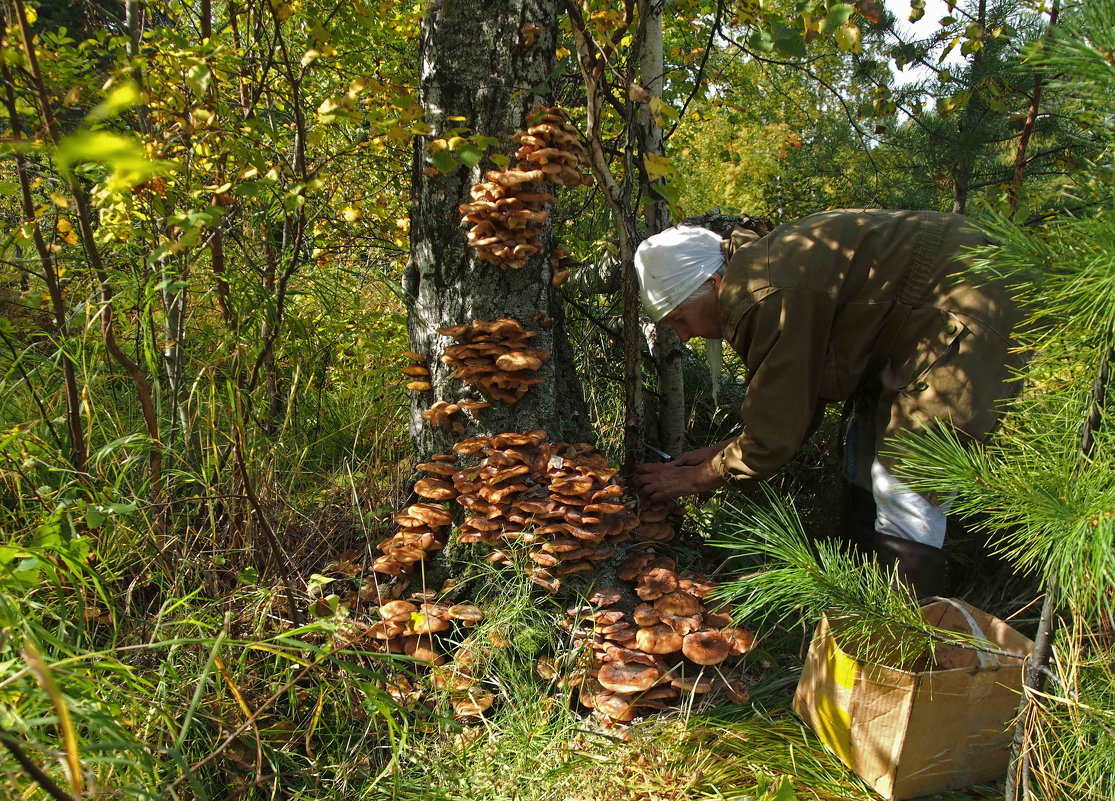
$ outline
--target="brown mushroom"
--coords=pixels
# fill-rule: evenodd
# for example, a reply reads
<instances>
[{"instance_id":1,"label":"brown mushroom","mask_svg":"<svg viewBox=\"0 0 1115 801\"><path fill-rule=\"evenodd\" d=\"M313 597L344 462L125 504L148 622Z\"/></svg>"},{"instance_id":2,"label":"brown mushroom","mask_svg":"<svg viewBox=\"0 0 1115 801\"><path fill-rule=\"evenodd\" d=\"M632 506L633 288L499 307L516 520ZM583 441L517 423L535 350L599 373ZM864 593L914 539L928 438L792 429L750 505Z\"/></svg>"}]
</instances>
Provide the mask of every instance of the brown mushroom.
<instances>
[{"instance_id":1,"label":"brown mushroom","mask_svg":"<svg viewBox=\"0 0 1115 801\"><path fill-rule=\"evenodd\" d=\"M451 483L437 478L424 478L415 483L414 488L415 493L422 497L438 501L453 500L458 494L458 492Z\"/></svg>"},{"instance_id":2,"label":"brown mushroom","mask_svg":"<svg viewBox=\"0 0 1115 801\"><path fill-rule=\"evenodd\" d=\"M694 597L686 592L674 591L665 594L654 600L654 607L661 615L684 616L696 615L704 611L703 605Z\"/></svg>"},{"instance_id":3,"label":"brown mushroom","mask_svg":"<svg viewBox=\"0 0 1115 801\"><path fill-rule=\"evenodd\" d=\"M753 646L755 635L751 632L741 628L735 627L726 627L721 630L722 635L727 639L732 655L740 655L745 654L750 651Z\"/></svg>"},{"instance_id":4,"label":"brown mushroom","mask_svg":"<svg viewBox=\"0 0 1115 801\"><path fill-rule=\"evenodd\" d=\"M437 666L444 664L445 656L437 650L432 638L428 635L412 635L403 638L403 652L416 660Z\"/></svg>"},{"instance_id":5,"label":"brown mushroom","mask_svg":"<svg viewBox=\"0 0 1115 801\"><path fill-rule=\"evenodd\" d=\"M484 692L477 693L471 692L465 698L455 699L452 702L454 714L459 717L478 717L491 707L494 699L490 693Z\"/></svg>"},{"instance_id":6,"label":"brown mushroom","mask_svg":"<svg viewBox=\"0 0 1115 801\"><path fill-rule=\"evenodd\" d=\"M720 632L709 630L704 630L691 633L685 636L682 646L682 654L691 661L700 665L711 665L720 663L730 655L730 647L727 638Z\"/></svg>"},{"instance_id":7,"label":"brown mushroom","mask_svg":"<svg viewBox=\"0 0 1115 801\"><path fill-rule=\"evenodd\" d=\"M657 682L661 675L660 671L655 667L642 664L620 662L616 661L608 663L601 668L597 678L601 685L607 689L621 693L638 693L647 690Z\"/></svg>"},{"instance_id":8,"label":"brown mushroom","mask_svg":"<svg viewBox=\"0 0 1115 801\"><path fill-rule=\"evenodd\" d=\"M675 633L669 626L660 623L652 626L639 628L636 633L635 642L636 648L647 653L656 654L664 654L676 652L682 648L683 638Z\"/></svg>"}]
</instances>

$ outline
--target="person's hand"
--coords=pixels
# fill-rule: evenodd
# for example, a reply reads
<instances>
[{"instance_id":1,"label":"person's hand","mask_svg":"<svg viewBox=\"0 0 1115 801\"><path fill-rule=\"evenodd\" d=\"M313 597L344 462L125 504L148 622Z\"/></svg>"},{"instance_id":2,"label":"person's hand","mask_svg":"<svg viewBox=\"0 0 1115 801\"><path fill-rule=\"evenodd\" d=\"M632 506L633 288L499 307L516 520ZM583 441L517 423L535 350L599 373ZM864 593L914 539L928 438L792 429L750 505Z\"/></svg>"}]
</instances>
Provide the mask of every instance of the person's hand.
<instances>
[{"instance_id":1,"label":"person's hand","mask_svg":"<svg viewBox=\"0 0 1115 801\"><path fill-rule=\"evenodd\" d=\"M636 466L634 480L638 494L644 501L655 502L712 490L722 486L724 482L720 475L712 468L711 459L694 465L683 465L677 461L666 463L645 463Z\"/></svg>"},{"instance_id":2,"label":"person's hand","mask_svg":"<svg viewBox=\"0 0 1115 801\"><path fill-rule=\"evenodd\" d=\"M694 450L683 453L670 463L675 466L683 467L690 466L696 466L710 461L734 440L729 439L717 444Z\"/></svg>"}]
</instances>

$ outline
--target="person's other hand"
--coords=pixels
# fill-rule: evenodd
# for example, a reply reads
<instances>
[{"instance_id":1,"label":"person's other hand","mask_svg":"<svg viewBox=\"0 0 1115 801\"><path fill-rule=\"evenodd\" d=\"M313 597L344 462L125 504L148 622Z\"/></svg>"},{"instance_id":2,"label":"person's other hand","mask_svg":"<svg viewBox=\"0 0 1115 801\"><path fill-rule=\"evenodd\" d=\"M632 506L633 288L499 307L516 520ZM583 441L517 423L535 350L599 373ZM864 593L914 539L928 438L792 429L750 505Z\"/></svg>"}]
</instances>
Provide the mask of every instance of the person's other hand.
<instances>
[{"instance_id":1,"label":"person's other hand","mask_svg":"<svg viewBox=\"0 0 1115 801\"><path fill-rule=\"evenodd\" d=\"M646 463L637 465L634 479L637 492L644 501L656 502L712 490L723 485L723 480L707 460L694 465L685 465L677 461L662 464L658 463Z\"/></svg>"}]
</instances>

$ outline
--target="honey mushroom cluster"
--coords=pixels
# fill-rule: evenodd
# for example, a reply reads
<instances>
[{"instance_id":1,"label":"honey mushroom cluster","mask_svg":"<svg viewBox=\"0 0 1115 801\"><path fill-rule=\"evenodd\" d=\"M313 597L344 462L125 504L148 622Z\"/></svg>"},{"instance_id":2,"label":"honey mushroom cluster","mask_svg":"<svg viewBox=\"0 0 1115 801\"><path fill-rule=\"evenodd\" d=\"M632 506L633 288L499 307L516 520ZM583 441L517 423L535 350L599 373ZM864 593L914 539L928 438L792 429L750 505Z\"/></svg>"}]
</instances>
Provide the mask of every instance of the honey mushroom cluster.
<instances>
[{"instance_id":1,"label":"honey mushroom cluster","mask_svg":"<svg viewBox=\"0 0 1115 801\"><path fill-rule=\"evenodd\" d=\"M439 503L420 502L409 506L395 515L394 521L398 527L397 533L375 546L383 555L374 560L372 571L392 577L389 585L404 587L409 583L415 564L424 560L428 554L444 547L452 519L450 511ZM440 454L433 457L429 469L447 469L452 473L457 469L451 463L456 461L454 454Z\"/></svg>"},{"instance_id":2,"label":"honey mushroom cluster","mask_svg":"<svg viewBox=\"0 0 1115 801\"><path fill-rule=\"evenodd\" d=\"M409 379L406 385L407 390L420 391L429 391L432 385L429 380L430 374L428 368L424 366L426 361L425 357L412 351L407 351L402 355L414 363L402 369L403 374Z\"/></svg>"},{"instance_id":3,"label":"honey mushroom cluster","mask_svg":"<svg viewBox=\"0 0 1115 801\"><path fill-rule=\"evenodd\" d=\"M380 642L384 651L411 656L417 664L433 668L432 683L436 689L448 692L456 717L475 717L487 710L493 703L493 695L481 689L470 668L473 659L469 650L460 647L454 654L454 661L448 666L440 635L451 630L455 621L469 629L484 619L481 610L473 604L446 605L434 602L437 593L428 591L413 594L410 600L394 600L381 604L378 609L380 619L369 627L368 635ZM388 691L400 702L419 700L422 692L404 673L389 680Z\"/></svg>"},{"instance_id":4,"label":"honey mushroom cluster","mask_svg":"<svg viewBox=\"0 0 1115 801\"><path fill-rule=\"evenodd\" d=\"M577 129L569 123L568 113L557 107L537 107L527 115L528 127L514 136L520 145L515 154L518 163L504 171L494 170L486 172L484 181L473 186L470 193L471 202L458 206L464 222L473 223L467 237L468 245L476 250L478 258L504 268L522 268L528 259L542 250L540 232L550 213L546 206L556 200L549 192L528 190L528 185L544 183L569 186L589 185L593 179L579 168L588 162L586 151L579 141Z\"/></svg>"},{"instance_id":5,"label":"honey mushroom cluster","mask_svg":"<svg viewBox=\"0 0 1115 801\"><path fill-rule=\"evenodd\" d=\"M549 261L551 269L551 284L555 287L560 287L570 278L572 269L582 266L581 262L572 256L570 252L562 248L555 248L552 253Z\"/></svg>"},{"instance_id":6,"label":"honey mushroom cluster","mask_svg":"<svg viewBox=\"0 0 1115 801\"><path fill-rule=\"evenodd\" d=\"M451 471L449 464L441 461L418 466L431 475L415 484L415 492L427 498L441 500L453 498L466 512L459 530L459 543L486 543L494 548L488 560L510 566L513 558L500 547L518 540L529 544L528 555L533 564L528 573L531 581L552 593L559 591L563 576L591 569L595 563L611 557L615 547L638 523L638 518L622 503L623 487L613 480L617 471L590 445L547 442L544 430L473 437L455 444L454 451L480 459L477 463Z\"/></svg>"},{"instance_id":7,"label":"honey mushroom cluster","mask_svg":"<svg viewBox=\"0 0 1115 801\"><path fill-rule=\"evenodd\" d=\"M664 709L688 696L710 693L719 683L733 702L745 703L750 695L740 669L741 657L752 648L753 633L732 625L732 616L724 611L709 611L704 602L714 586L705 574L679 570L671 557L658 556L644 544L619 567L618 578L634 583L635 593L642 602L629 613L622 608L623 592L617 588L601 588L588 597L586 605L568 608L566 622L586 659L562 678L563 685L577 689L579 700L607 725L630 721L638 715Z\"/></svg>"},{"instance_id":8,"label":"honey mushroom cluster","mask_svg":"<svg viewBox=\"0 0 1115 801\"><path fill-rule=\"evenodd\" d=\"M668 518L679 511L680 507L674 499L642 504L639 513L640 522L635 534L635 539L641 541L667 542L672 540L677 532L674 525Z\"/></svg>"},{"instance_id":9,"label":"honey mushroom cluster","mask_svg":"<svg viewBox=\"0 0 1115 801\"><path fill-rule=\"evenodd\" d=\"M438 328L436 332L456 339L457 343L446 348L441 362L457 368L451 377L475 387L491 399L511 404L518 402L531 386L544 382L543 377L530 374L539 369L550 354L549 350L528 347L527 341L537 333L525 330L519 321L509 318L499 318L493 321L473 320L471 324L464 324ZM468 408L458 401L457 407Z\"/></svg>"}]
</instances>

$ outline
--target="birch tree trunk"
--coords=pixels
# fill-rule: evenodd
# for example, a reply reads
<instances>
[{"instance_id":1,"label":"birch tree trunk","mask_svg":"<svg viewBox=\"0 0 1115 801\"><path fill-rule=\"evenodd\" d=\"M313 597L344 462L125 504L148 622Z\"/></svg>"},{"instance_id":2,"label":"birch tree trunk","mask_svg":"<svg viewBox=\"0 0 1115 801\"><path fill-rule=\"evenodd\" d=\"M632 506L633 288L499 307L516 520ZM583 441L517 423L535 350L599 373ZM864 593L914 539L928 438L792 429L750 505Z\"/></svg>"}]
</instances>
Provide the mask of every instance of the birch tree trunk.
<instances>
[{"instance_id":1,"label":"birch tree trunk","mask_svg":"<svg viewBox=\"0 0 1115 801\"><path fill-rule=\"evenodd\" d=\"M405 281L409 304L408 328L412 350L426 357L432 390L412 393L411 430L419 457L446 451L462 437L506 431L545 429L555 440L586 440L589 428L580 382L574 371L559 292L551 286L548 257L554 245L551 227L542 229L543 250L520 269L505 270L476 258L466 242L458 206L470 200L469 189L496 165L487 157L472 169L461 167L448 176L432 170L426 144L435 139L452 137L459 128L499 139L501 153L509 157L518 146L512 135L524 127L524 114L543 99L530 89L545 82L553 66L558 13L556 0L457 0L432 4L422 26L420 48L420 98L430 132L416 140L413 173L410 258ZM419 413L437 400L480 399L476 390L448 377L454 369L440 362L445 347L455 341L436 332L439 327L510 316L537 333L530 345L552 351L538 372L545 380L513 405L497 402L474 417L461 415L469 429L462 435L428 424ZM536 38L523 34L523 28L539 27Z\"/></svg>"},{"instance_id":2,"label":"birch tree trunk","mask_svg":"<svg viewBox=\"0 0 1115 801\"><path fill-rule=\"evenodd\" d=\"M659 407L656 414L658 444L666 451L675 456L685 451L685 392L683 376L684 354L682 345L673 329L668 325L657 323L650 343L658 377ZM641 0L639 6L640 34L640 81L652 98L661 98L664 81L662 14L664 0ZM644 153L662 155L664 151L663 132L656 122L647 105L642 105L638 119L640 144ZM648 236L661 232L671 225L666 202L655 198L647 185L644 212Z\"/></svg>"}]
</instances>

